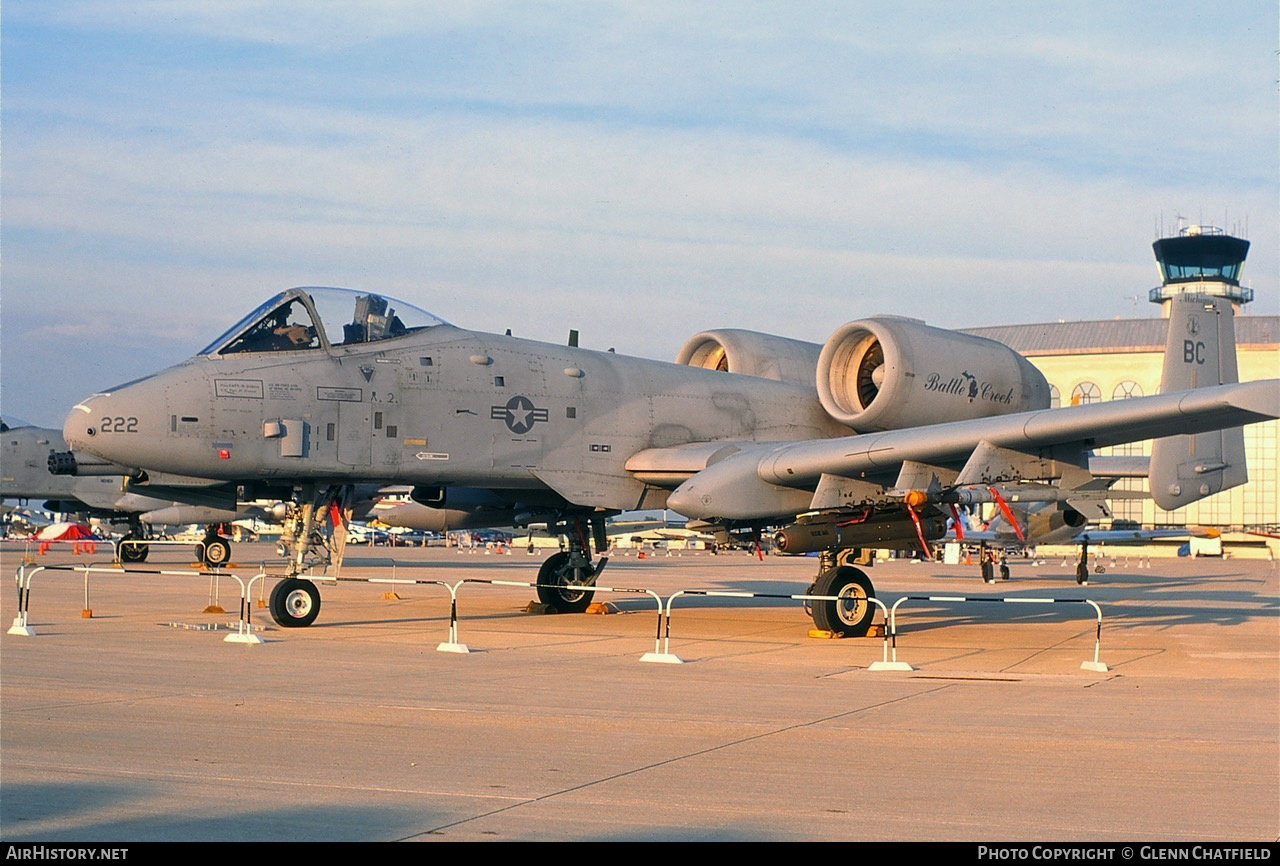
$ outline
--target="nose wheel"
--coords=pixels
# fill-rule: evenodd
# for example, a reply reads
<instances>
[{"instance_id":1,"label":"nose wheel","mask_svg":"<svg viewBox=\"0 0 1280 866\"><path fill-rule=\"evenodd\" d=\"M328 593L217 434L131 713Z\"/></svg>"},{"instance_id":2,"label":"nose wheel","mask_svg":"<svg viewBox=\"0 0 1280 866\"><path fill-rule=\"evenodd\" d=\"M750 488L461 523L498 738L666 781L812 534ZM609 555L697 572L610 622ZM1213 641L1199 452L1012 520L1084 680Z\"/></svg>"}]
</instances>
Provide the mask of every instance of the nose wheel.
<instances>
[{"instance_id":1,"label":"nose wheel","mask_svg":"<svg viewBox=\"0 0 1280 866\"><path fill-rule=\"evenodd\" d=\"M311 581L298 578L288 578L278 582L272 590L269 599L269 610L274 621L281 626L287 628L306 627L314 622L320 610L321 602L318 590Z\"/></svg>"}]
</instances>

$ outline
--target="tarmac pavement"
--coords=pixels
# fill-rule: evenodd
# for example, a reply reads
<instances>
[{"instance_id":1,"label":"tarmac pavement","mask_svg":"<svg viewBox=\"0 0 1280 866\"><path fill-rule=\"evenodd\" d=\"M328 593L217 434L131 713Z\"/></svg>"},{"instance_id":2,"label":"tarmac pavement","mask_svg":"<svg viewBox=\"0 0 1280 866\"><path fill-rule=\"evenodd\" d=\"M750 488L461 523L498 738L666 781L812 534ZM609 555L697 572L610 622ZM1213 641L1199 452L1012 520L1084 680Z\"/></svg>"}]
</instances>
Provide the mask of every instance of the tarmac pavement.
<instances>
[{"instance_id":1,"label":"tarmac pavement","mask_svg":"<svg viewBox=\"0 0 1280 866\"><path fill-rule=\"evenodd\" d=\"M674 607L670 648L685 664L640 663L656 644L654 602L635 594L599 595L611 614L547 616L522 612L534 592L522 587L464 584L459 591L459 636L469 654L437 652L449 635L449 595L441 586L400 585L396 601L382 598L387 586L348 581L321 587L323 610L309 629L280 629L260 607L250 609L264 644L225 643L239 606L236 581L220 579L217 598L229 613L207 615L208 576L90 574L90 618L83 618L84 575L50 570L35 576L30 621L37 636L0 636L0 836L6 843L123 843L153 840L868 840L1274 842L1280 834L1280 577L1275 562L1153 559L1149 569L1121 558L1087 587L1076 587L1072 564L1013 562L1013 579L986 587L973 567L891 561L869 570L881 599L930 595L1093 599L1102 608L1101 674L1080 669L1094 654L1096 619L1089 606L908 602L900 611L897 653L914 671L869 671L884 651L881 639L815 640L799 601L685 596ZM669 594L681 588L783 594L803 592L816 569L815 559L694 554L637 559L633 553L613 558L600 583ZM349 549L343 576L534 581L540 556L466 553L449 549ZM157 548L143 568L185 571L190 550ZM236 545L237 575L252 576L269 545ZM11 577L21 563L22 547L5 543L0 568ZM53 551L37 564L108 559ZM0 594L4 625L15 617L16 592Z\"/></svg>"}]
</instances>

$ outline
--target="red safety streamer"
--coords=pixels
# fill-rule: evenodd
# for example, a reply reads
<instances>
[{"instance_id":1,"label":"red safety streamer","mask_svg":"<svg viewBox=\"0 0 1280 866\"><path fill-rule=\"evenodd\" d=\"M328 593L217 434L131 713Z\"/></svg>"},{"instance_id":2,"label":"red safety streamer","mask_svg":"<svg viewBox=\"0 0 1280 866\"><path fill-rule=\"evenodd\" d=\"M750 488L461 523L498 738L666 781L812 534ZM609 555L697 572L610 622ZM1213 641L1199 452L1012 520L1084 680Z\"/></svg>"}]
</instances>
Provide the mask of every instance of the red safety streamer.
<instances>
[{"instance_id":1,"label":"red safety streamer","mask_svg":"<svg viewBox=\"0 0 1280 866\"><path fill-rule=\"evenodd\" d=\"M964 541L964 531L960 516L956 505L954 503L949 505L953 518L953 524L958 541Z\"/></svg>"},{"instance_id":2,"label":"red safety streamer","mask_svg":"<svg viewBox=\"0 0 1280 866\"><path fill-rule=\"evenodd\" d=\"M925 539L921 522L918 514L913 506L908 505L907 509L914 526L926 561L932 561L931 549Z\"/></svg>"},{"instance_id":3,"label":"red safety streamer","mask_svg":"<svg viewBox=\"0 0 1280 866\"><path fill-rule=\"evenodd\" d=\"M1016 536L1020 542L1025 542L1025 537L1011 510L1005 501L994 487L988 487L990 492L1005 518L1013 528Z\"/></svg>"}]
</instances>

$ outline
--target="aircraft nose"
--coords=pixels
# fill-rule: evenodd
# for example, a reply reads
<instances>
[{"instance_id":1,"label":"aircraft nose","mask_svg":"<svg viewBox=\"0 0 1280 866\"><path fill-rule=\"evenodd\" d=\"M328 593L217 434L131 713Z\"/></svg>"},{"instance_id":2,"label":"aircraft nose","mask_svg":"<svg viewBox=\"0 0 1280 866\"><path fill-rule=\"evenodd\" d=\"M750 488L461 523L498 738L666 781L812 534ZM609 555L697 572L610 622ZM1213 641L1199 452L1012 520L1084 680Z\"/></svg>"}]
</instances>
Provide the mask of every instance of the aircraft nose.
<instances>
[{"instance_id":1,"label":"aircraft nose","mask_svg":"<svg viewBox=\"0 0 1280 866\"><path fill-rule=\"evenodd\" d=\"M91 397L79 403L72 409L65 420L63 428L63 436L69 447L73 450L89 450L98 432L93 420L95 416L90 404L94 402L95 398Z\"/></svg>"},{"instance_id":2,"label":"aircraft nose","mask_svg":"<svg viewBox=\"0 0 1280 866\"><path fill-rule=\"evenodd\" d=\"M158 416L164 412L163 391L157 396L154 377L146 377L88 397L73 407L64 422L63 436L72 451L83 451L124 466L140 467L134 452L146 437L160 433Z\"/></svg>"}]
</instances>

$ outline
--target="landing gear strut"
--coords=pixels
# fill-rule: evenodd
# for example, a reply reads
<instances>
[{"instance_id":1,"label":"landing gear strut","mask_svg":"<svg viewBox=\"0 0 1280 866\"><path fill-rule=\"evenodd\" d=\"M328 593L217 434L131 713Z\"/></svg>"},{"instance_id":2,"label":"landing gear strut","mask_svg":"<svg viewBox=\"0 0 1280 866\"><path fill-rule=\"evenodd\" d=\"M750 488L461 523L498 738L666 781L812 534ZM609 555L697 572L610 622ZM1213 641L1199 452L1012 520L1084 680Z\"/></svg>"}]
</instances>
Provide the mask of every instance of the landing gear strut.
<instances>
[{"instance_id":1,"label":"landing gear strut","mask_svg":"<svg viewBox=\"0 0 1280 866\"><path fill-rule=\"evenodd\" d=\"M875 604L868 600L875 597L874 588L869 578L859 569L848 565L836 566L837 557L833 552L825 551L821 553L821 568L812 590L813 595L839 596L839 601L813 601L812 614L816 628L846 637L864 637L869 630L875 615Z\"/></svg>"},{"instance_id":2,"label":"landing gear strut","mask_svg":"<svg viewBox=\"0 0 1280 866\"><path fill-rule=\"evenodd\" d=\"M568 528L569 549L550 556L540 567L536 589L539 601L558 613L579 613L585 611L595 596L590 589L607 564L608 558L602 556L597 564L592 563L583 521L576 521ZM591 526L597 552L608 547L602 517L594 519Z\"/></svg>"},{"instance_id":3,"label":"landing gear strut","mask_svg":"<svg viewBox=\"0 0 1280 866\"><path fill-rule=\"evenodd\" d=\"M321 602L318 590L312 581L298 576L306 569L319 565L340 567L345 544L345 524L349 517L349 488L340 486L318 488L309 484L297 493L299 503L292 509L286 524L286 532L279 545L279 553L288 558L288 576L276 584L269 597L269 610L276 623L287 628L310 626L319 614ZM334 510L341 516L342 526L335 525L331 543L322 534L317 516L326 514ZM330 544L334 550L331 557Z\"/></svg>"}]
</instances>

